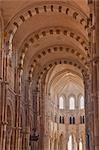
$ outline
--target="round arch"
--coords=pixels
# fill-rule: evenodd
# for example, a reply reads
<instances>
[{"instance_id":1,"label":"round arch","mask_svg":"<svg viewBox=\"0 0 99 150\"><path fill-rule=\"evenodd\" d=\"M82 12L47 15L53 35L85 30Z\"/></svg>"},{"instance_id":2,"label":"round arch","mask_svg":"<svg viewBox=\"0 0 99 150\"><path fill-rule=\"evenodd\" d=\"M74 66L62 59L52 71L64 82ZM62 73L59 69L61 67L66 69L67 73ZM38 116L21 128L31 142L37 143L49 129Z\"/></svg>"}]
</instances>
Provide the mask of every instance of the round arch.
<instances>
[{"instance_id":1,"label":"round arch","mask_svg":"<svg viewBox=\"0 0 99 150\"><path fill-rule=\"evenodd\" d=\"M10 40L13 40L13 38L16 32L23 23L27 20L33 17L34 16L39 14L40 16L40 13L47 14L48 12L52 13L56 12L60 14L61 13L62 13L73 18L75 20L73 21L78 21L81 26L84 26L85 30L88 27L87 22L87 16L83 13L79 10L81 9L76 8L76 4L74 9L72 5L72 8L68 3L57 2L53 2L53 4L49 2L48 1L46 5L46 2L43 2L43 6L41 3L39 4L40 3L35 3L35 5L30 6L24 9L18 14L16 14L16 16L12 18L13 19L9 22L13 22L9 25L8 24L7 30L9 34L8 36L10 36ZM42 5L42 7L40 6ZM79 19L80 17L80 21Z\"/></svg>"}]
</instances>

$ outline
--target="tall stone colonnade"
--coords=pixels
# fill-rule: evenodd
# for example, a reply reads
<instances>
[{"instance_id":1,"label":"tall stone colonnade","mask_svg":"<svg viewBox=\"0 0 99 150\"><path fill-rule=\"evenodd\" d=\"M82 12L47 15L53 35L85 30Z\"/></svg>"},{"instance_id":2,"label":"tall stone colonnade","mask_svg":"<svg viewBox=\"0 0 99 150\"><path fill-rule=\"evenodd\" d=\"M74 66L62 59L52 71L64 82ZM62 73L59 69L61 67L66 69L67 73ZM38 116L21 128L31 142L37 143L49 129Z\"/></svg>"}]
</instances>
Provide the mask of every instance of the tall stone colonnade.
<instances>
[{"instance_id":1,"label":"tall stone colonnade","mask_svg":"<svg viewBox=\"0 0 99 150\"><path fill-rule=\"evenodd\" d=\"M58 64L67 63L69 56L73 60L69 60L69 65L73 64L76 68L77 63L86 68L83 63L80 59L80 56L83 55L87 58L83 51L87 48L83 45L87 43L86 40L79 44L79 39L82 40L86 33L82 33L81 38L79 36L74 39L76 35L76 29L81 33L81 31L84 19L80 20L80 26L78 22L74 23L71 27L75 26L76 24L81 27L74 29L74 34L72 29L70 33L69 26L65 31L65 23L62 28L62 24L60 22L59 27L56 27L59 18L61 19L61 17L60 13L65 10L66 15L70 15L67 19L69 23L72 23L73 19L77 20L78 13L72 10L69 14L69 8L65 9L64 2L60 5L61 2L57 3L58 0L57 0L51 5L48 1L49 6L42 5L44 10L38 10L42 7L35 7L35 13L33 9L34 14L38 15L38 20L40 16L42 22L37 29L36 26L32 29L32 23L27 32L23 32L24 39L20 42L16 40L22 30L21 26L21 22L25 31L25 22L28 28L29 20L31 22L32 19L24 20L28 18L32 18L32 9L28 8L28 14L26 17L24 12L22 15L18 14L18 18L16 15L14 22L11 19L11 29L14 25L14 31L10 30L8 32L5 26L4 13L0 8L0 150L60 150L65 150L62 146L63 142L65 143L69 139L63 139L62 135L58 135L54 134L53 137L50 134L48 129L45 129L46 123L46 113L45 111L48 104L46 106L46 80L45 80L48 70L53 69ZM89 36L88 34L89 42L89 46L91 59L87 62L90 71L83 74L84 79L85 91L85 96L86 129L86 150L99 150L99 1L97 0L89 1L90 14L88 19L89 25ZM57 13L57 7L58 9L59 16L57 14L57 20L50 21L50 27L44 24L44 20L49 18L44 14L39 16L41 12L46 13L49 11L47 15L51 14L53 19ZM39 135L39 140L31 144L30 135L33 130L36 129ZM71 42L75 48L82 48L81 54L79 53L74 57L75 50L67 48ZM9 35L13 35L15 40L10 41ZM66 47L66 60L64 60L64 53L63 51ZM68 36L67 41L64 40L64 36ZM80 60L75 61L74 64L72 63L75 58ZM23 46L21 51L21 48L18 44L18 42ZM73 17L70 21L69 19L72 15L73 12ZM31 46L36 39L36 43L32 46ZM31 55L32 50L36 52ZM57 54L57 49L61 51ZM37 23L34 16L35 24ZM52 15L56 10L56 14ZM49 40L45 43L45 39ZM7 25L10 26L10 21ZM34 31L38 31L36 32L34 36ZM77 6L74 10L78 9ZM34 37L32 39L32 33ZM42 44L45 44L43 48ZM40 63L42 59L42 65ZM67 148L66 144L64 148ZM45 18L41 17L44 15ZM61 40L62 44L59 43ZM64 15L62 19L64 20ZM53 39L49 42L51 38ZM38 41L41 40L41 43ZM12 46L12 49L9 47ZM42 2L38 1L42 4ZM43 50L46 49L46 51Z\"/></svg>"}]
</instances>

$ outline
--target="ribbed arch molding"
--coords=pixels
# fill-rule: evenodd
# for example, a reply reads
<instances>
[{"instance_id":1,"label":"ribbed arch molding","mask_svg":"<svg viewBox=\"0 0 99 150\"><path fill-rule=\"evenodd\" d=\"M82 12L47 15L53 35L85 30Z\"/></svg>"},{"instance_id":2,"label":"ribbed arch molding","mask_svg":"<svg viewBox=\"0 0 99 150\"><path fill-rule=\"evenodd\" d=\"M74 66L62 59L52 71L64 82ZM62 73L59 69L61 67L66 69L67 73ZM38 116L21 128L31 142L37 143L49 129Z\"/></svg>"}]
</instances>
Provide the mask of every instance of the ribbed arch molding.
<instances>
[{"instance_id":1,"label":"ribbed arch molding","mask_svg":"<svg viewBox=\"0 0 99 150\"><path fill-rule=\"evenodd\" d=\"M48 3L48 0L46 4L46 2L38 3L36 3L31 6L28 7L24 9L20 12L14 17L12 19L8 25L6 31L8 33L8 37L6 39L9 43L9 44L11 43L13 39L15 34L21 25L27 21L27 20L36 15L43 14L41 15L49 13L53 14L54 13L58 14L60 13L65 15L69 17L74 21L78 23L79 21L79 25L83 26L84 30L85 28L85 33L88 28L88 23L87 19L88 17L77 8L70 5L68 4L70 3L56 2L55 1L50 3L50 0Z\"/></svg>"},{"instance_id":2,"label":"ribbed arch molding","mask_svg":"<svg viewBox=\"0 0 99 150\"><path fill-rule=\"evenodd\" d=\"M88 70L81 64L78 62L79 61L67 59L61 58L55 60L54 58L53 62L51 59L51 61L46 63L43 67L40 66L38 67L34 70L32 70L32 65L30 70L29 73L29 79L33 82L36 87L38 87L39 83L41 80L44 75L45 77L45 73L46 75L47 73L52 67L57 65L60 64L68 64L75 67L75 69L78 68L76 69L80 69L79 70L82 74L82 75L86 73Z\"/></svg>"},{"instance_id":3,"label":"ribbed arch molding","mask_svg":"<svg viewBox=\"0 0 99 150\"><path fill-rule=\"evenodd\" d=\"M84 39L85 38L81 36L81 35L74 32L65 28L59 27L54 28L56 27L52 28L50 28L38 31L39 32L34 33L27 38L23 43L21 47L19 62L19 63L21 66L24 62L25 56L29 53L31 53L30 49L32 46L33 51L34 55L38 55L36 59L41 59L43 55L47 55L45 54L52 52L53 50L52 51L49 47L49 50L44 50L38 53L36 52L34 52L35 48L35 45L38 40L39 43L41 39L43 41L50 39L54 38L52 37L62 36L67 39L67 38L71 40L78 46L79 43L81 49L78 51L77 55L81 57L83 58L81 59L85 59L85 57L88 57L89 59L90 56L88 52L88 41ZM71 48L72 53L76 53L74 52L78 50L74 50L74 48ZM57 50L57 45L55 48L54 46L54 51L58 51ZM64 48L60 46L60 51ZM66 51L68 52L70 48L66 48L68 49ZM75 48L75 49L79 49L77 48L79 47ZM48 39L46 38L48 37ZM36 50L37 52L37 49Z\"/></svg>"},{"instance_id":4,"label":"ribbed arch molding","mask_svg":"<svg viewBox=\"0 0 99 150\"><path fill-rule=\"evenodd\" d=\"M35 54L33 58L32 56L32 60L30 62L33 66L37 66L35 65L41 62L45 59L46 59L47 56L50 56L51 58L51 55L60 54L61 56L64 55L64 57L67 57L68 53L69 55L69 56L73 57L74 59L74 57L78 59L83 65L87 65L86 58L86 57L82 52L81 54L78 50L65 46L61 45L57 45L46 49L40 50L37 54L36 52L36 56Z\"/></svg>"}]
</instances>

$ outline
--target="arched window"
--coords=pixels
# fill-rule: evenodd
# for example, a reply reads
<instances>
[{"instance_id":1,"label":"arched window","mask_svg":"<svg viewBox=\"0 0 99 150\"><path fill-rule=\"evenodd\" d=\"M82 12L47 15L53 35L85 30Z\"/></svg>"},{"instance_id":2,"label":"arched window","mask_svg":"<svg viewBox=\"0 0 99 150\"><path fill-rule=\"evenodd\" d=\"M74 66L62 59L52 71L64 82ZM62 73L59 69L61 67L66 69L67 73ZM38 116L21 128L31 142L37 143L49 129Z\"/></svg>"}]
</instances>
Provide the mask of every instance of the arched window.
<instances>
[{"instance_id":1,"label":"arched window","mask_svg":"<svg viewBox=\"0 0 99 150\"><path fill-rule=\"evenodd\" d=\"M59 121L60 123L64 124L64 116L60 116Z\"/></svg>"},{"instance_id":2,"label":"arched window","mask_svg":"<svg viewBox=\"0 0 99 150\"><path fill-rule=\"evenodd\" d=\"M69 102L69 108L70 110L74 110L75 108L75 101L74 97L70 97Z\"/></svg>"},{"instance_id":3,"label":"arched window","mask_svg":"<svg viewBox=\"0 0 99 150\"><path fill-rule=\"evenodd\" d=\"M68 146L68 150L72 150L73 148L73 144L72 146L73 141L71 140L73 140L71 134L69 137Z\"/></svg>"},{"instance_id":4,"label":"arched window","mask_svg":"<svg viewBox=\"0 0 99 150\"><path fill-rule=\"evenodd\" d=\"M83 148L82 140L80 138L79 146L79 150L82 150Z\"/></svg>"},{"instance_id":5,"label":"arched window","mask_svg":"<svg viewBox=\"0 0 99 150\"><path fill-rule=\"evenodd\" d=\"M59 99L59 109L64 109L64 98L61 96Z\"/></svg>"},{"instance_id":6,"label":"arched window","mask_svg":"<svg viewBox=\"0 0 99 150\"><path fill-rule=\"evenodd\" d=\"M69 118L69 123L71 124L75 124L75 116L74 118L73 116Z\"/></svg>"},{"instance_id":7,"label":"arched window","mask_svg":"<svg viewBox=\"0 0 99 150\"><path fill-rule=\"evenodd\" d=\"M80 101L80 109L84 109L84 98L85 97L81 96Z\"/></svg>"},{"instance_id":8,"label":"arched window","mask_svg":"<svg viewBox=\"0 0 99 150\"><path fill-rule=\"evenodd\" d=\"M62 116L62 122L64 125L64 116Z\"/></svg>"},{"instance_id":9,"label":"arched window","mask_svg":"<svg viewBox=\"0 0 99 150\"><path fill-rule=\"evenodd\" d=\"M75 124L75 117L73 117L73 124Z\"/></svg>"},{"instance_id":10,"label":"arched window","mask_svg":"<svg viewBox=\"0 0 99 150\"><path fill-rule=\"evenodd\" d=\"M59 121L61 124L61 117L60 115Z\"/></svg>"},{"instance_id":11,"label":"arched window","mask_svg":"<svg viewBox=\"0 0 99 150\"><path fill-rule=\"evenodd\" d=\"M83 116L83 125L85 122L85 116Z\"/></svg>"},{"instance_id":12,"label":"arched window","mask_svg":"<svg viewBox=\"0 0 99 150\"><path fill-rule=\"evenodd\" d=\"M72 117L69 118L69 123L72 124Z\"/></svg>"}]
</instances>

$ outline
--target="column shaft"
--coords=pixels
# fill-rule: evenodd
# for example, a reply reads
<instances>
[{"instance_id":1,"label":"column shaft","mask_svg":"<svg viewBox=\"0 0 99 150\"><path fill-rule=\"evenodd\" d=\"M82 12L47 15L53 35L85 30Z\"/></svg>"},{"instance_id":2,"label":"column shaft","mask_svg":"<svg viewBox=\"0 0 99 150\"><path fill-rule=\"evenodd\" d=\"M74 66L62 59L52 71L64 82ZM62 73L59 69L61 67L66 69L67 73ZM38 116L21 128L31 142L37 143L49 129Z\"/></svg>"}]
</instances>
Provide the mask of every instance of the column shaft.
<instances>
[{"instance_id":1,"label":"column shaft","mask_svg":"<svg viewBox=\"0 0 99 150\"><path fill-rule=\"evenodd\" d=\"M95 150L99 150L99 1L97 0L95 0L95 40L96 44L95 55L94 54L95 58L94 60L96 61L93 62L94 72L93 77L94 75L94 86L93 84L94 88L94 103L95 101L94 108L94 132L95 146Z\"/></svg>"}]
</instances>

